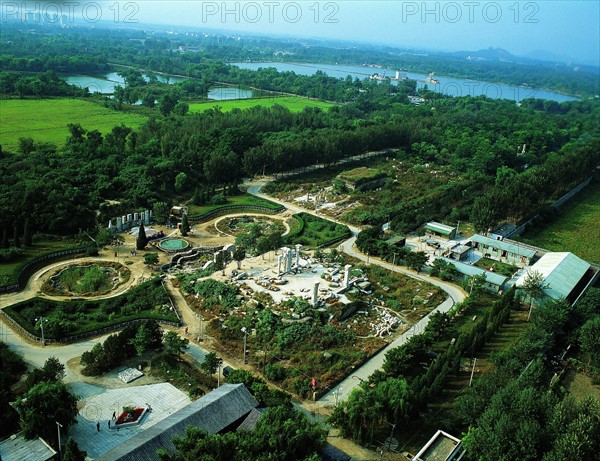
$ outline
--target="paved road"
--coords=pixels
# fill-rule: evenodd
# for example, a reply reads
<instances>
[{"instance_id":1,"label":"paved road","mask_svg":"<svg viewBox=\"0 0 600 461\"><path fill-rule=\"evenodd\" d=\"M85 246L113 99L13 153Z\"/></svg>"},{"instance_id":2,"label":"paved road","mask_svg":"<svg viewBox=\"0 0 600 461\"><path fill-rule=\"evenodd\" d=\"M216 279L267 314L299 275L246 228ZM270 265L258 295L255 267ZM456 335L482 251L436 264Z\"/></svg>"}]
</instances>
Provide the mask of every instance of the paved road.
<instances>
[{"instance_id":1,"label":"paved road","mask_svg":"<svg viewBox=\"0 0 600 461\"><path fill-rule=\"evenodd\" d=\"M418 274L414 271L396 266L377 258L369 257L359 252L355 247L356 237L361 228L348 225L352 234L351 238L341 243L339 247L342 251L350 256L382 267L437 286L448 294L448 298L412 327L375 355L349 376L319 399L319 403L324 407L333 408L336 402L345 400L353 389L357 387L361 381L366 380L375 371L382 368L385 355L389 350L405 343L410 337L423 332L433 312L447 312L457 303L463 301L466 297L466 293L460 287L431 277L425 274ZM279 200L260 192L261 187L271 181L273 178L265 178L255 181L249 181L247 190L250 194L276 202L295 212L305 212L332 221L347 225L315 211L305 209L297 205Z\"/></svg>"}]
</instances>

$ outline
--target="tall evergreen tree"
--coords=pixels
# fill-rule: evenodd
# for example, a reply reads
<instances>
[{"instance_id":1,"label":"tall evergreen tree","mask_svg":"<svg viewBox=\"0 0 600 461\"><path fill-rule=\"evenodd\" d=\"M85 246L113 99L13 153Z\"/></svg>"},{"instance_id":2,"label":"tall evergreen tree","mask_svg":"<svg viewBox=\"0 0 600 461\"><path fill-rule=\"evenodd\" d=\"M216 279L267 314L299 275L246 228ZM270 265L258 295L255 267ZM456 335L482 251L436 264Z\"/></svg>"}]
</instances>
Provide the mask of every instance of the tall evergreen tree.
<instances>
[{"instance_id":1,"label":"tall evergreen tree","mask_svg":"<svg viewBox=\"0 0 600 461\"><path fill-rule=\"evenodd\" d=\"M7 229L5 228L3 229L2 242L2 248L8 248L9 246L9 242Z\"/></svg>"},{"instance_id":2,"label":"tall evergreen tree","mask_svg":"<svg viewBox=\"0 0 600 461\"><path fill-rule=\"evenodd\" d=\"M14 247L20 247L20 240L18 223L15 223L14 227L13 244Z\"/></svg>"},{"instance_id":3,"label":"tall evergreen tree","mask_svg":"<svg viewBox=\"0 0 600 461\"><path fill-rule=\"evenodd\" d=\"M24 246L28 247L32 246L32 238L31 234L30 227L29 219L26 219L24 226L23 240Z\"/></svg>"},{"instance_id":4,"label":"tall evergreen tree","mask_svg":"<svg viewBox=\"0 0 600 461\"><path fill-rule=\"evenodd\" d=\"M188 219L187 214L183 214L181 226L180 230L182 235L186 237L190 230L190 227Z\"/></svg>"},{"instance_id":5,"label":"tall evergreen tree","mask_svg":"<svg viewBox=\"0 0 600 461\"><path fill-rule=\"evenodd\" d=\"M146 246L148 242L148 240L145 232L145 228L143 224L139 226L139 231L138 236L136 242L136 248L139 250L143 250Z\"/></svg>"}]
</instances>

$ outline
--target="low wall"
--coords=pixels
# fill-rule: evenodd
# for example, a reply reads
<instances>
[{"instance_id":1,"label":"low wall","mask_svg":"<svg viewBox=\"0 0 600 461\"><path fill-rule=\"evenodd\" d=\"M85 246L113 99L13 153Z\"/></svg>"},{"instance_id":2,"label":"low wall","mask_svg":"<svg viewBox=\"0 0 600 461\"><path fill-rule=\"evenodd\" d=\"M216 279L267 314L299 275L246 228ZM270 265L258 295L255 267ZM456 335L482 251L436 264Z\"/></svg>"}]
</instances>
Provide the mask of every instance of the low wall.
<instances>
[{"instance_id":1,"label":"low wall","mask_svg":"<svg viewBox=\"0 0 600 461\"><path fill-rule=\"evenodd\" d=\"M18 278L18 283L4 286L0 286L0 293L6 293L20 291L26 286L29 279L34 272L44 266L49 262L65 259L71 256L85 253L90 247L83 247L74 249L61 251L48 254L37 258L31 261L24 266L19 273Z\"/></svg>"},{"instance_id":2,"label":"low wall","mask_svg":"<svg viewBox=\"0 0 600 461\"><path fill-rule=\"evenodd\" d=\"M200 223L205 222L221 215L231 214L231 212L239 213L248 212L257 212L265 214L278 214L285 210L284 206L274 209L266 207L253 205L229 205L231 206L226 206L201 214L188 216L189 222Z\"/></svg>"}]
</instances>

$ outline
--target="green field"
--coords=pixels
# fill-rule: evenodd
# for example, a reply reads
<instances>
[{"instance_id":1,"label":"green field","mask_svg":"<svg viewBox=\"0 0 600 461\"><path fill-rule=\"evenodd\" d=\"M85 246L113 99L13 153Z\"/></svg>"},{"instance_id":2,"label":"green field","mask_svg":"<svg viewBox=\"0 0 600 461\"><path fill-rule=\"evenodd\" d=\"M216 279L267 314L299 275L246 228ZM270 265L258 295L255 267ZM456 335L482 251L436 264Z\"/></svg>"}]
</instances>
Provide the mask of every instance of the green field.
<instances>
[{"instance_id":1,"label":"green field","mask_svg":"<svg viewBox=\"0 0 600 461\"><path fill-rule=\"evenodd\" d=\"M300 112L306 107L317 107L325 110L334 106L334 104L317 100L313 100L295 96L280 96L269 98L245 99L222 101L215 101L199 103L189 103L189 112L202 112L210 109L217 108L224 112L228 112L235 108L240 109L246 109L257 106L264 107L271 107L277 104L287 108L293 112Z\"/></svg>"},{"instance_id":2,"label":"green field","mask_svg":"<svg viewBox=\"0 0 600 461\"><path fill-rule=\"evenodd\" d=\"M551 224L538 231L534 230L526 233L518 240L553 251L569 251L585 260L596 263L600 263L600 185L593 185L564 205L562 214Z\"/></svg>"},{"instance_id":3,"label":"green field","mask_svg":"<svg viewBox=\"0 0 600 461\"><path fill-rule=\"evenodd\" d=\"M120 112L108 109L92 102L78 99L60 98L59 99L27 100L0 100L0 136L2 147L9 151L16 151L20 138L32 138L37 142L49 142L61 147L69 134L67 127L68 123L78 123L86 130L97 130L103 133L108 133L114 126L122 124L134 128L139 126L147 119L142 116L128 112Z\"/></svg>"}]
</instances>

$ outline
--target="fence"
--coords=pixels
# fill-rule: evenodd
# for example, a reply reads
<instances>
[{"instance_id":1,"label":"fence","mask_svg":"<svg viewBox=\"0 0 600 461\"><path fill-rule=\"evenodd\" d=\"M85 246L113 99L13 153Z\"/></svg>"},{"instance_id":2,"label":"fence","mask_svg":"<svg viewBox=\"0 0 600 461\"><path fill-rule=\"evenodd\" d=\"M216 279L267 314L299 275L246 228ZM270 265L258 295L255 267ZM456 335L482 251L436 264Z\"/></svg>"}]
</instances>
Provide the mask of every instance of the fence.
<instances>
[{"instance_id":1,"label":"fence","mask_svg":"<svg viewBox=\"0 0 600 461\"><path fill-rule=\"evenodd\" d=\"M222 214L228 214L232 211L243 212L257 212L265 214L278 214L285 210L285 206L281 206L275 209L256 205L229 205L202 214L189 216L188 219L190 222L201 223L209 220Z\"/></svg>"},{"instance_id":2,"label":"fence","mask_svg":"<svg viewBox=\"0 0 600 461\"><path fill-rule=\"evenodd\" d=\"M578 193L590 184L592 177L591 177L581 183L565 194L553 203L550 207L553 208L557 208L563 205L572 198ZM509 237L515 235L519 236L525 231L526 227L532 224L539 217L539 213L538 213L506 235L505 237Z\"/></svg>"},{"instance_id":3,"label":"fence","mask_svg":"<svg viewBox=\"0 0 600 461\"><path fill-rule=\"evenodd\" d=\"M18 277L18 283L10 285L0 286L0 293L8 293L22 290L26 286L29 279L34 272L41 267L43 267L48 260L58 260L68 256L85 253L89 247L76 248L78 249L65 250L48 254L34 259L26 264L20 271Z\"/></svg>"},{"instance_id":4,"label":"fence","mask_svg":"<svg viewBox=\"0 0 600 461\"><path fill-rule=\"evenodd\" d=\"M52 339L44 338L44 344L65 344L79 341L90 337L101 336L107 333L124 328L129 325L147 322L151 320L155 320L162 325L167 325L179 327L182 323L164 320L150 319L137 319L112 325L99 329L88 332L59 339ZM0 314L16 331L20 335L34 342L42 342L42 338L35 335L25 329L15 320L5 312L0 310Z\"/></svg>"}]
</instances>

